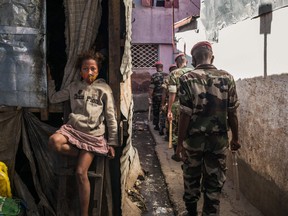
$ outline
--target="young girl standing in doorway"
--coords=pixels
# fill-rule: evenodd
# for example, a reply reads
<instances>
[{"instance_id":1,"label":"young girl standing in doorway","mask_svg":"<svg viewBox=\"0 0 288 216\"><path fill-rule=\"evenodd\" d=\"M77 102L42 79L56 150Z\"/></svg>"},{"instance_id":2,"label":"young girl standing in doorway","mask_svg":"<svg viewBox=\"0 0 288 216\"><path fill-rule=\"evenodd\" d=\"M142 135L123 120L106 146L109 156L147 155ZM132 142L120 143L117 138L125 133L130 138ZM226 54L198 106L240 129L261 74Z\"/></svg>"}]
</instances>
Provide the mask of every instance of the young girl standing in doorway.
<instances>
[{"instance_id":1,"label":"young girl standing in doorway","mask_svg":"<svg viewBox=\"0 0 288 216\"><path fill-rule=\"evenodd\" d=\"M80 72L81 80L73 82L66 88L60 91L56 92L54 83L48 69L49 99L51 103L59 103L70 99L71 108L72 112L69 116L68 122L61 127L58 131L50 137L48 145L55 151L71 156L78 157L76 172L79 194L81 210L81 216L88 216L89 201L90 195L90 185L87 173L95 154L106 155L113 158L115 155L113 147L118 145L117 138L117 123L115 115L114 101L111 88L106 83L103 79L96 79L100 70L103 57L100 53L95 53L92 51L88 51L79 55L76 66ZM108 141L104 138L105 126L108 126Z\"/></svg>"}]
</instances>

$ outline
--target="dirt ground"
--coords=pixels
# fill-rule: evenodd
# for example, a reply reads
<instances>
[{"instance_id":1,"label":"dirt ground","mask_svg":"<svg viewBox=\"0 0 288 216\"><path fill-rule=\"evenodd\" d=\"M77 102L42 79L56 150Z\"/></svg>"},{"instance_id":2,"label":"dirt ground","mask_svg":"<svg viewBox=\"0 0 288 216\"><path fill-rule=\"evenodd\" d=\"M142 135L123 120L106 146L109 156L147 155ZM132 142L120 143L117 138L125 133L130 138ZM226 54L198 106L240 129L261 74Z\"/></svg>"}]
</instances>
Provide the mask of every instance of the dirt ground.
<instances>
[{"instance_id":1,"label":"dirt ground","mask_svg":"<svg viewBox=\"0 0 288 216\"><path fill-rule=\"evenodd\" d=\"M139 179L136 183L135 191L130 191L130 197L134 195L134 200L136 201L138 206L142 211L143 216L161 215L170 216L175 215L172 208L164 177L161 169L159 161L155 152L155 143L151 134L148 127L147 118L147 113L134 113L133 122L133 138L132 138L134 147L138 150L141 166L144 171L145 175L144 177Z\"/></svg>"},{"instance_id":2,"label":"dirt ground","mask_svg":"<svg viewBox=\"0 0 288 216\"><path fill-rule=\"evenodd\" d=\"M143 215L168 215L166 216L174 215L181 216L185 209L182 198L184 190L181 166L181 162L176 162L170 159L173 153L173 150L169 149L167 141L164 141L164 137L159 135L158 131L155 131L151 122L147 122L147 112L134 113L133 136L133 145L138 149L141 165L146 174L144 178L140 180L136 189L141 197L138 202L143 210ZM263 214L257 209L246 199L244 195L240 193L240 200L236 200L234 187L231 179L227 178L226 182L224 186L220 202L220 216L263 216ZM201 197L198 204L198 212L201 216L203 200Z\"/></svg>"}]
</instances>

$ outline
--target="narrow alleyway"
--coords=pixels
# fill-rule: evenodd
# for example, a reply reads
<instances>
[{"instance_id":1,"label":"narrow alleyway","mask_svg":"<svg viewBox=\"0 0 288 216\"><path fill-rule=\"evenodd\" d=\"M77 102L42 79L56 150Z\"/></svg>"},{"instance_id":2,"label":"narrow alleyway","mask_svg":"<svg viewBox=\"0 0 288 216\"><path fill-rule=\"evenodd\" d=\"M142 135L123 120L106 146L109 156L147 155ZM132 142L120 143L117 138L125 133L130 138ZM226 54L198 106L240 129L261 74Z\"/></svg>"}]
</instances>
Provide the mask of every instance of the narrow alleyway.
<instances>
[{"instance_id":1,"label":"narrow alleyway","mask_svg":"<svg viewBox=\"0 0 288 216\"><path fill-rule=\"evenodd\" d=\"M180 216L185 210L184 204L182 199L183 191L183 181L182 176L181 163L171 160L172 150L168 148L167 140L165 142L163 136L159 135L158 131L153 130L152 123L147 123L147 112L143 112L139 113L134 113L133 124L133 144L138 150L142 168L146 173L145 177L136 184L136 188L140 194L142 201L138 202L143 211L143 215L147 216L158 215L165 215L170 216L175 215ZM227 178L221 198L220 215L223 216L263 216L263 214L252 205L249 202L241 193L240 196L240 200L236 200L235 193L231 179ZM202 213L201 209L203 202L202 197L199 202L198 209L199 215Z\"/></svg>"},{"instance_id":2,"label":"narrow alleyway","mask_svg":"<svg viewBox=\"0 0 288 216\"><path fill-rule=\"evenodd\" d=\"M147 117L147 113L134 113L133 122L133 145L137 148L139 155L142 169L143 169L145 174L144 178L137 181L135 191L130 191L130 197L134 198L137 202L142 211L142 215L145 216L159 215L172 216L174 215L173 209L170 202L166 184L160 165L159 161L155 152L155 143L151 134L148 127Z\"/></svg>"}]
</instances>

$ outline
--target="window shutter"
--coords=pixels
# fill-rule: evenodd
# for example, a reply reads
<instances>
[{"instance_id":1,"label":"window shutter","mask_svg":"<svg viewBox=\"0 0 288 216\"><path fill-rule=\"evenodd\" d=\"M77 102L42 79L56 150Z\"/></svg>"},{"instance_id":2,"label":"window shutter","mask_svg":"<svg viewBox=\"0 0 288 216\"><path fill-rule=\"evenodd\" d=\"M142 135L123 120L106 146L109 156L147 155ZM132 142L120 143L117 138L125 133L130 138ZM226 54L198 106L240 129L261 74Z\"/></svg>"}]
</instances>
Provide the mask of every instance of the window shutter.
<instances>
[{"instance_id":1,"label":"window shutter","mask_svg":"<svg viewBox=\"0 0 288 216\"><path fill-rule=\"evenodd\" d=\"M174 8L179 8L179 0L174 0Z\"/></svg>"},{"instance_id":2,"label":"window shutter","mask_svg":"<svg viewBox=\"0 0 288 216\"><path fill-rule=\"evenodd\" d=\"M173 0L165 0L165 8L172 8L172 4ZM174 0L174 8L179 8L179 0Z\"/></svg>"},{"instance_id":3,"label":"window shutter","mask_svg":"<svg viewBox=\"0 0 288 216\"><path fill-rule=\"evenodd\" d=\"M171 8L172 6L172 0L165 0L165 8Z\"/></svg>"},{"instance_id":4,"label":"window shutter","mask_svg":"<svg viewBox=\"0 0 288 216\"><path fill-rule=\"evenodd\" d=\"M151 7L152 5L152 0L141 0L142 2L142 6L147 7Z\"/></svg>"}]
</instances>

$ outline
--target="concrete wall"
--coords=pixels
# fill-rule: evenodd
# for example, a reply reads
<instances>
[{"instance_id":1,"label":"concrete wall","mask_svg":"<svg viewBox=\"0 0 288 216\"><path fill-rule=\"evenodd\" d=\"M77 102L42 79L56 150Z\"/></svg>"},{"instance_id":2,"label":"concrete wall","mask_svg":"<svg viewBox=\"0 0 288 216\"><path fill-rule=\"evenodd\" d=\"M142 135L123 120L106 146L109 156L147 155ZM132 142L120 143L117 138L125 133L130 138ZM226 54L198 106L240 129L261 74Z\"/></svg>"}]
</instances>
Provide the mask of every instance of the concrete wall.
<instances>
[{"instance_id":1,"label":"concrete wall","mask_svg":"<svg viewBox=\"0 0 288 216\"><path fill-rule=\"evenodd\" d=\"M288 159L287 161L288 150L288 74L277 75L269 76L265 79L259 77L237 81L237 89L240 102L239 113L239 136L242 147L240 150L239 165L240 187L241 191L264 215L271 216L286 216L288 213L288 186L287 182L288 178Z\"/></svg>"},{"instance_id":2,"label":"concrete wall","mask_svg":"<svg viewBox=\"0 0 288 216\"><path fill-rule=\"evenodd\" d=\"M288 28L286 28L288 17L288 7L286 7L272 12L271 33L267 35L267 41L265 45L264 35L260 33L260 18L250 19L243 21L227 27L219 31L219 42L213 44L213 47L215 58L214 64L219 68L229 71L236 79L241 78L251 78L257 76L264 76L264 50L266 47L267 55L267 71L268 75L284 73L288 71L287 57L288 43ZM206 40L205 30L199 18L198 21L198 25L199 31L193 31L193 30L181 33L176 33L176 37L183 38L177 45L178 49L183 50L183 43L186 42L187 46L187 53L189 53L193 45L197 42L202 40Z\"/></svg>"}]
</instances>

